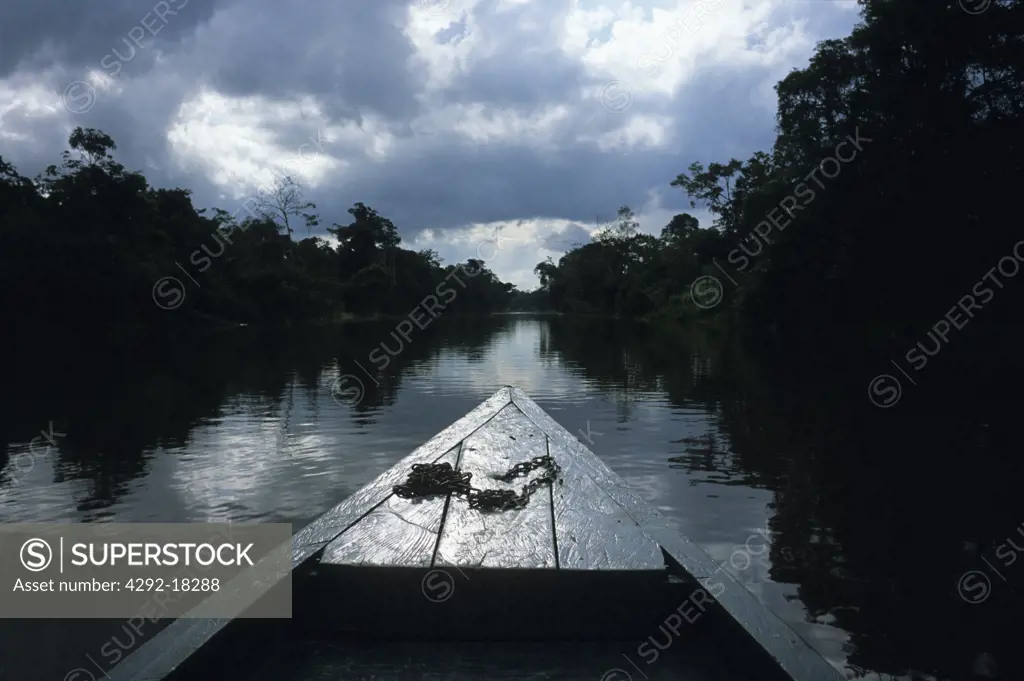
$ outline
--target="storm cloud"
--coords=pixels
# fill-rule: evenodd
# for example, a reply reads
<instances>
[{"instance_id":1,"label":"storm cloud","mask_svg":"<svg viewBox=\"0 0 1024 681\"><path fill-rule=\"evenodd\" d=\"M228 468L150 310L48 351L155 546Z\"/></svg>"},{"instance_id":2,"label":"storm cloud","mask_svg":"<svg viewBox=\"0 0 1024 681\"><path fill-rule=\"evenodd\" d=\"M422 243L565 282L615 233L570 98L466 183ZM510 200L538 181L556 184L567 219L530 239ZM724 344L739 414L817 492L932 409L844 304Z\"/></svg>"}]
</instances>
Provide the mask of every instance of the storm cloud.
<instances>
[{"instance_id":1,"label":"storm cloud","mask_svg":"<svg viewBox=\"0 0 1024 681\"><path fill-rule=\"evenodd\" d=\"M119 161L146 174L153 185L190 187L196 205L233 208L280 172L292 173L318 207L324 225L348 221L347 208L361 200L395 222L407 247L436 249L447 262L485 255L498 275L524 288L536 286L533 265L580 242L625 203L635 208L644 231L657 234L674 212L690 210L687 198L667 184L692 162L745 158L773 142L774 84L793 68L804 66L818 40L846 35L857 19L856 3L723 0L629 3L609 0L298 0L282 3L265 0L115 0L71 4L45 0L6 0L0 25L0 154L30 176L57 160L74 125L100 128L115 138ZM505 238L500 248L481 247L497 225Z\"/></svg>"}]
</instances>

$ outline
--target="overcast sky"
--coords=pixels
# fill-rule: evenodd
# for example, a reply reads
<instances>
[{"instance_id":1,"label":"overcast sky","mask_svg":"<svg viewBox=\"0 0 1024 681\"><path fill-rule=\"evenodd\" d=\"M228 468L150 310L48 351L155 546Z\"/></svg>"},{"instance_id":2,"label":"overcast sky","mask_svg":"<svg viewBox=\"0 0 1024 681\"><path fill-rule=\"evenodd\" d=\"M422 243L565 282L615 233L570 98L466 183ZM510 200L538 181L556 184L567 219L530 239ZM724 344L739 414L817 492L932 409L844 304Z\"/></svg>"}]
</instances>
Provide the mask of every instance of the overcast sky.
<instances>
[{"instance_id":1,"label":"overcast sky","mask_svg":"<svg viewBox=\"0 0 1024 681\"><path fill-rule=\"evenodd\" d=\"M406 248L435 248L447 263L480 256L504 279L528 290L538 285L532 270L537 263L588 239L596 220L609 221L622 203L632 205L644 230L657 235L673 214L689 209L685 195L667 185L693 161L722 161L769 149L774 139L775 83L793 68L804 67L818 40L846 36L858 19L856 3L844 0L685 0L635 3L606 0L97 0L3 0L0 23L0 154L30 177L58 159L74 126L101 128L115 139L119 161L146 174L152 185L190 187L197 205L234 209L280 173L291 173L317 205L324 225L349 222L347 208L360 200L396 222Z\"/></svg>"}]
</instances>

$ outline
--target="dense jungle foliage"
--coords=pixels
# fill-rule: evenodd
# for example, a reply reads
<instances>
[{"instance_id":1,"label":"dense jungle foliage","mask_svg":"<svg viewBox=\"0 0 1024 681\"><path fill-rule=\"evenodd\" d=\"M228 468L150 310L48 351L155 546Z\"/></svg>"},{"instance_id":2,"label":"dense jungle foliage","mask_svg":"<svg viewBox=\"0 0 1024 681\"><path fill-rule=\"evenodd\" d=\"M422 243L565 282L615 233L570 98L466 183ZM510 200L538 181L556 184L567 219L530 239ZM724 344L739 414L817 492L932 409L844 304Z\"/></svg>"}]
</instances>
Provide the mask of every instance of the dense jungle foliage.
<instances>
[{"instance_id":1,"label":"dense jungle foliage","mask_svg":"<svg viewBox=\"0 0 1024 681\"><path fill-rule=\"evenodd\" d=\"M97 330L119 327L158 329L181 324L265 323L270 324L339 319L348 316L405 315L421 304L428 294L439 296L438 305L452 304L459 313L478 313L506 308L515 287L500 281L479 259L445 267L433 250L417 252L402 248L396 225L361 202L349 209L353 222L326 228L339 241L336 248L320 236L294 240L295 225L303 223L310 233L319 223L315 205L303 199L300 187L290 177L279 177L233 215L222 209L195 209L189 190L152 188L142 173L129 171L112 157L116 143L100 130L76 128L60 163L31 180L0 159L0 310L11 323L44 321Z\"/></svg>"},{"instance_id":2,"label":"dense jungle foliage","mask_svg":"<svg viewBox=\"0 0 1024 681\"><path fill-rule=\"evenodd\" d=\"M1024 254L1016 194L1024 177L1024 2L1001 0L989 2L861 0L862 20L849 37L821 42L809 64L778 83L777 139L771 151L759 151L745 161L695 162L670 182L714 218L707 226L688 214L676 215L657 237L638 232L632 211L623 206L617 221L593 241L535 268L555 310L619 315L727 319L764 338L835 340L852 331L891 343L932 334L946 339L978 317L989 330L1016 321L1021 284L1013 281Z\"/></svg>"}]
</instances>

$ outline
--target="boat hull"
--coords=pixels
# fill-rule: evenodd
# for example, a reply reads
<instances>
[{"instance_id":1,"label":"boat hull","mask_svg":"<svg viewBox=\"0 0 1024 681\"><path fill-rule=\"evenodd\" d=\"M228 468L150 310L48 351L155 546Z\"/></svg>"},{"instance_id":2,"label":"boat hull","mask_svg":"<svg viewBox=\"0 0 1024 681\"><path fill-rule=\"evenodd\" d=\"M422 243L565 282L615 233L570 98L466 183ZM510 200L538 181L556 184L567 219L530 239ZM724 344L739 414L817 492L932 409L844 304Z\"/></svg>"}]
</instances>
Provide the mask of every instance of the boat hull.
<instances>
[{"instance_id":1,"label":"boat hull","mask_svg":"<svg viewBox=\"0 0 1024 681\"><path fill-rule=\"evenodd\" d=\"M667 519L639 498L618 476L520 390L506 387L293 537L290 586L294 614L291 620L178 619L109 671L109 681L197 681L224 679L312 681L316 679L412 679L547 678L619 681L675 679L713 681L751 678L796 681L841 681L841 675L692 542L678 534ZM403 499L393 493L415 464L446 462L472 473L475 484L501 487L492 476L541 452L551 455L562 466L563 480L534 494L524 509L489 514L470 508L458 497ZM386 651L404 651L388 663ZM244 593L246 584L231 585Z\"/></svg>"}]
</instances>

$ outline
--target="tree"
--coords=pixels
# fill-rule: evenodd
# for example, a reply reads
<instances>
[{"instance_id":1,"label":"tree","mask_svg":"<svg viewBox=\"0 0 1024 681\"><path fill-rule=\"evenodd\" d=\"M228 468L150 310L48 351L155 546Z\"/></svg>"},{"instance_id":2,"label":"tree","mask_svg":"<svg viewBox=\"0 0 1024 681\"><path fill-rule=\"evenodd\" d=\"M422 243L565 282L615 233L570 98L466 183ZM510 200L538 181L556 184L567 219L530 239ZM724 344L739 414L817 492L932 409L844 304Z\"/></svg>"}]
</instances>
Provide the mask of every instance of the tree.
<instances>
[{"instance_id":1,"label":"tree","mask_svg":"<svg viewBox=\"0 0 1024 681\"><path fill-rule=\"evenodd\" d=\"M257 198L256 211L263 218L276 223L284 230L290 240L293 234L292 221L296 219L303 220L307 228L307 234L311 234L313 228L319 225L319 218L314 212L316 208L315 204L304 200L301 187L290 175L278 176L266 191L261 191Z\"/></svg>"},{"instance_id":2,"label":"tree","mask_svg":"<svg viewBox=\"0 0 1024 681\"><path fill-rule=\"evenodd\" d=\"M711 163L705 171L701 162L694 162L689 166L690 175L681 172L669 185L682 188L691 198L690 206L695 208L699 199L713 214L717 214L719 226L728 231L736 228L738 215L732 202L734 177L742 170L742 162L732 158L727 164Z\"/></svg>"},{"instance_id":3,"label":"tree","mask_svg":"<svg viewBox=\"0 0 1024 681\"><path fill-rule=\"evenodd\" d=\"M538 277L542 289L548 289L557 272L558 268L553 262L550 255L545 261L537 264L533 271Z\"/></svg>"},{"instance_id":4,"label":"tree","mask_svg":"<svg viewBox=\"0 0 1024 681\"><path fill-rule=\"evenodd\" d=\"M443 260L435 250L431 249L423 249L418 252L418 255L428 264L432 267L439 268L443 265Z\"/></svg>"},{"instance_id":5,"label":"tree","mask_svg":"<svg viewBox=\"0 0 1024 681\"><path fill-rule=\"evenodd\" d=\"M697 219L688 213L684 213L675 215L667 226L662 229L661 233L661 237L668 245L679 247L683 245L694 236L699 228L699 223Z\"/></svg>"},{"instance_id":6,"label":"tree","mask_svg":"<svg viewBox=\"0 0 1024 681\"><path fill-rule=\"evenodd\" d=\"M357 203L347 211L353 216L353 222L346 226L335 225L327 230L339 240L339 261L340 275L343 281L358 276L362 282L377 281L377 275L365 271L371 268L378 268L384 275L384 279L394 286L396 281L396 250L401 242L397 229L389 219L383 217L375 210L361 203Z\"/></svg>"},{"instance_id":7,"label":"tree","mask_svg":"<svg viewBox=\"0 0 1024 681\"><path fill-rule=\"evenodd\" d=\"M595 237L596 240L607 243L629 239L637 233L640 224L636 221L634 212L629 207L624 205L618 209L616 220L609 226L598 233Z\"/></svg>"},{"instance_id":8,"label":"tree","mask_svg":"<svg viewBox=\"0 0 1024 681\"><path fill-rule=\"evenodd\" d=\"M353 222L346 226L335 225L326 230L338 239L342 248L355 252L368 252L397 247L401 241L395 225L372 208L366 206L362 203L356 203L352 208L348 209L348 213L353 216Z\"/></svg>"}]
</instances>

